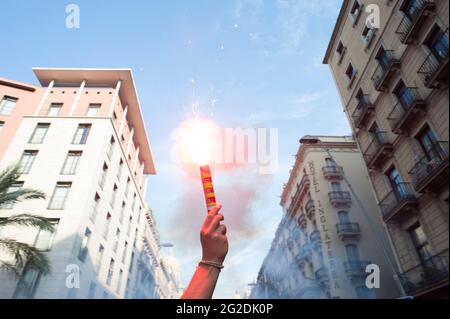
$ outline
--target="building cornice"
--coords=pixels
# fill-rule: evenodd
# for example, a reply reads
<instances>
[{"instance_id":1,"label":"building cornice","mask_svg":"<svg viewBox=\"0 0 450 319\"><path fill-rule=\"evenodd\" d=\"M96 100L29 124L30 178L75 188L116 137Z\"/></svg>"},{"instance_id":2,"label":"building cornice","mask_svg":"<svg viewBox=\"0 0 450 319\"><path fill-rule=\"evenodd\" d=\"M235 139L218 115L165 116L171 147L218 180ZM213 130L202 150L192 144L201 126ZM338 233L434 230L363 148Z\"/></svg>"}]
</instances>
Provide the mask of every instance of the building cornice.
<instances>
[{"instance_id":1,"label":"building cornice","mask_svg":"<svg viewBox=\"0 0 450 319\"><path fill-rule=\"evenodd\" d=\"M332 35L330 40L323 60L323 64L328 64L328 61L330 57L332 49L340 29L341 25L345 20L345 15L348 4L349 4L349 0L344 0L337 19Z\"/></svg>"}]
</instances>

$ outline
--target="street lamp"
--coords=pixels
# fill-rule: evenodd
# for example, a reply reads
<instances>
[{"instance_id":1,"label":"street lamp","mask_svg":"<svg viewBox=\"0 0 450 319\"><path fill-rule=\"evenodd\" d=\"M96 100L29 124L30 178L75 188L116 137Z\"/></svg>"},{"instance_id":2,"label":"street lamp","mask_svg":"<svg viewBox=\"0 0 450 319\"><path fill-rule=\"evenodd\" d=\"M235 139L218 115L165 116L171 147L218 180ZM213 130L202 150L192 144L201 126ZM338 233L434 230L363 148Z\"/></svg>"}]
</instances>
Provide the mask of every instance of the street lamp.
<instances>
[{"instance_id":1,"label":"street lamp","mask_svg":"<svg viewBox=\"0 0 450 319\"><path fill-rule=\"evenodd\" d=\"M401 283L399 273L397 269L396 264L391 258L389 250L385 245L384 240L374 240L375 245L382 251L392 270L394 274L394 279L400 291L402 297L407 297L407 295L402 284ZM369 214L366 209L359 197L354 190L351 184L347 178L345 174L342 174L345 182L360 208L361 208L368 223L373 235L377 238L383 238L383 234L373 224ZM327 154L335 166L339 166L334 157L331 153L329 149L323 142L320 138L316 136L306 135L298 141L302 144L308 144L312 145L316 144L320 146Z\"/></svg>"}]
</instances>

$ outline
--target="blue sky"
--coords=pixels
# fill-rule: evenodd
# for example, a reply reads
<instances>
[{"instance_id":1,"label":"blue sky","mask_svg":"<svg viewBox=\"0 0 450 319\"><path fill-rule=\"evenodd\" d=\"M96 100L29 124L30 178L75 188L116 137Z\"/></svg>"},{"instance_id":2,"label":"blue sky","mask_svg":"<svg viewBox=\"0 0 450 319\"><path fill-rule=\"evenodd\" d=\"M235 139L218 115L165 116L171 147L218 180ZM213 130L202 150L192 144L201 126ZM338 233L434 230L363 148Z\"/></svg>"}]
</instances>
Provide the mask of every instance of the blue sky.
<instances>
[{"instance_id":1,"label":"blue sky","mask_svg":"<svg viewBox=\"0 0 450 319\"><path fill-rule=\"evenodd\" d=\"M279 169L274 175L262 181L251 169L218 173L217 193L220 201L222 188L224 201L231 201L243 189L249 193L250 200L246 205L245 220L241 221L235 215L233 221L245 223L246 236L242 235L242 224L230 229L230 252L216 291L216 297L233 297L235 291L242 293L249 283L255 279L261 262L268 250L282 212L278 204L283 182L287 180L301 136L307 134L336 135L351 134L329 69L321 64L342 0L244 0L96 1L59 1L18 0L1 2L0 11L4 13L0 22L3 46L0 55L0 76L21 81L36 83L31 67L127 67L133 70L144 116L159 175L150 178L147 199L155 214L163 241L172 242L175 246L174 252L180 261L183 282L186 286L200 256L200 247L195 233L201 222L189 209L196 209L203 197L195 181L189 179L170 159L171 133L186 117L193 103L198 104L202 113L224 127L249 127L254 125L279 128ZM81 29L66 29L65 24L65 6L71 3L79 5L81 12ZM185 241L183 235L194 232L195 236ZM232 216L224 202L223 214ZM190 217L191 223L185 224L183 217ZM240 181L249 181L242 189ZM193 203L185 203L197 195Z\"/></svg>"}]
</instances>

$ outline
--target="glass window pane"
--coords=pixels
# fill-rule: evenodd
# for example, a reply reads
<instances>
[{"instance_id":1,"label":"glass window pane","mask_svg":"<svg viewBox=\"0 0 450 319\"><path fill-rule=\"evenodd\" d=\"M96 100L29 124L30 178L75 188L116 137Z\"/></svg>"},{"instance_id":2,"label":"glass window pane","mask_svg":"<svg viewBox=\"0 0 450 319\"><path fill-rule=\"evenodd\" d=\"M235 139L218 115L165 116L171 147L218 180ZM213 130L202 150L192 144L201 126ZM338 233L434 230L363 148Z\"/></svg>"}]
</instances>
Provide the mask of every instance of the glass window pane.
<instances>
[{"instance_id":1,"label":"glass window pane","mask_svg":"<svg viewBox=\"0 0 450 319\"><path fill-rule=\"evenodd\" d=\"M52 197L49 204L49 209L64 209L64 205L70 188L70 184L58 184L55 189Z\"/></svg>"},{"instance_id":2,"label":"glass window pane","mask_svg":"<svg viewBox=\"0 0 450 319\"><path fill-rule=\"evenodd\" d=\"M18 99L11 97L5 96L0 102L0 114L3 115L10 115L14 109L16 105Z\"/></svg>"},{"instance_id":3,"label":"glass window pane","mask_svg":"<svg viewBox=\"0 0 450 319\"><path fill-rule=\"evenodd\" d=\"M38 124L35 129L31 137L29 142L33 144L41 144L43 141L50 125L51 124Z\"/></svg>"}]
</instances>

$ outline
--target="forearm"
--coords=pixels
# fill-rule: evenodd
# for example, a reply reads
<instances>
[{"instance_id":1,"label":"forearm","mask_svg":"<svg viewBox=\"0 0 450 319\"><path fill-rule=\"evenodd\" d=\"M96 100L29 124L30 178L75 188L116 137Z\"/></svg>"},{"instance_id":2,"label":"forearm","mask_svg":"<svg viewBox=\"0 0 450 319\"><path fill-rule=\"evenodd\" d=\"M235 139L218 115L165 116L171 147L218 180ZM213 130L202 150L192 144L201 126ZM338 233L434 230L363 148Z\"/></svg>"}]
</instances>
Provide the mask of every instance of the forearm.
<instances>
[{"instance_id":1,"label":"forearm","mask_svg":"<svg viewBox=\"0 0 450 319\"><path fill-rule=\"evenodd\" d=\"M193 276L189 285L185 291L181 298L184 299L208 299L212 298L213 293L220 273L220 269L207 265L200 264L197 268Z\"/></svg>"}]
</instances>

